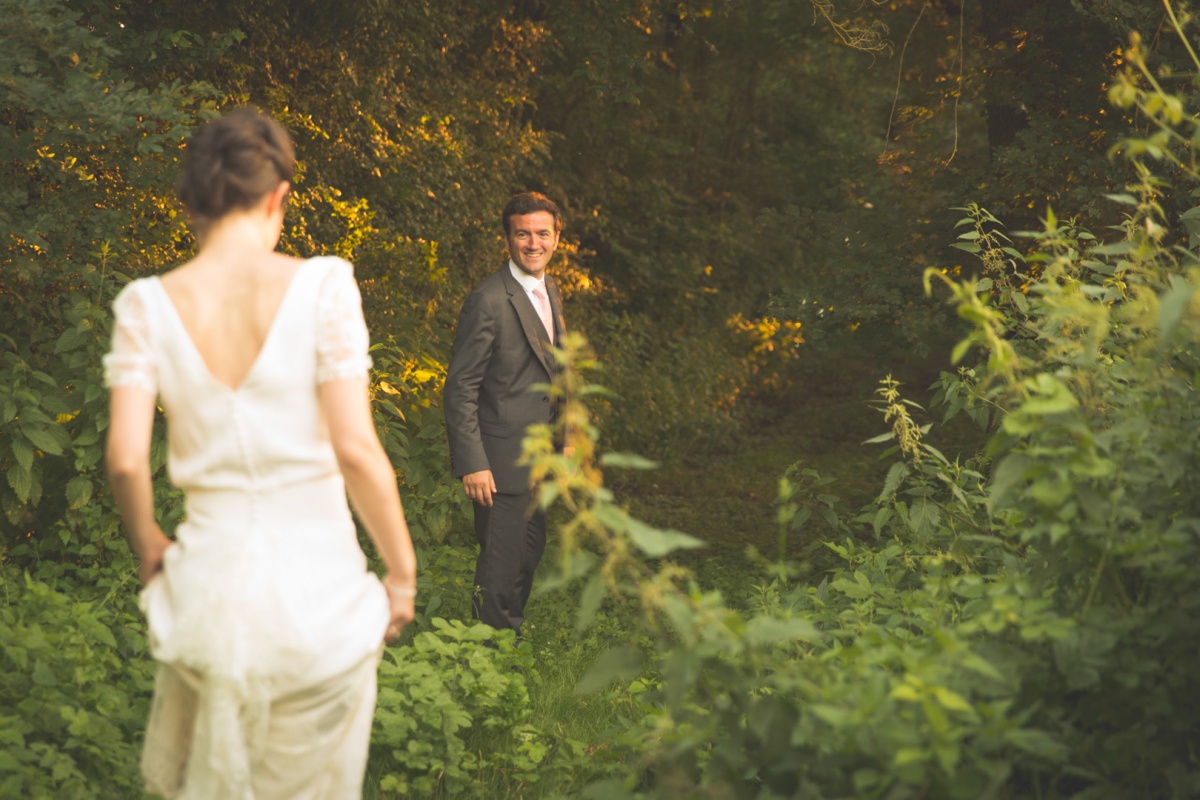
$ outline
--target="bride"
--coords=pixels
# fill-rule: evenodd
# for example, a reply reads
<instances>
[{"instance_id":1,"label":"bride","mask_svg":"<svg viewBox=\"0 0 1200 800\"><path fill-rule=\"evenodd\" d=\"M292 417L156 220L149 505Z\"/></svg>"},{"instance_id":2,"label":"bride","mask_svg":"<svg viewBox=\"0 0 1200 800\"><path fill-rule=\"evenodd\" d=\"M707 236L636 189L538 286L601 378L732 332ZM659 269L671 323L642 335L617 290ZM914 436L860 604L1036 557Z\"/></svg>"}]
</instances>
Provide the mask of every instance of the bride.
<instances>
[{"instance_id":1,"label":"bride","mask_svg":"<svg viewBox=\"0 0 1200 800\"><path fill-rule=\"evenodd\" d=\"M151 652L159 665L142 763L147 789L172 800L341 800L361 796L382 644L396 637L414 616L415 559L393 472L373 427L368 395L368 336L351 265L338 257L298 259L276 253L293 167L292 144L278 123L257 111L243 108L200 128L187 145L179 193L201 245L195 259L162 275L133 281L116 298L112 351L103 359L112 406L106 458L112 489L139 562ZM168 424L169 477L186 495L186 518L171 541L155 520L149 455L156 404L164 410ZM347 504L347 492L387 569L382 582L369 572Z\"/></svg>"}]
</instances>

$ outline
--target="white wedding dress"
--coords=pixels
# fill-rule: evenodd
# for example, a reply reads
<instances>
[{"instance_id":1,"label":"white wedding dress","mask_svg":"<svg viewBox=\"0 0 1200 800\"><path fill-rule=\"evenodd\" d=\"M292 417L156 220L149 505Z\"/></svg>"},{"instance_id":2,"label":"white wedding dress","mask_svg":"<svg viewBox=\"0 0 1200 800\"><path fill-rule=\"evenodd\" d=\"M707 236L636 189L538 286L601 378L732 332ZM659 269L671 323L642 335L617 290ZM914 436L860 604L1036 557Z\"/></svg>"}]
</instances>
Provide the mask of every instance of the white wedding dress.
<instances>
[{"instance_id":1,"label":"white wedding dress","mask_svg":"<svg viewBox=\"0 0 1200 800\"><path fill-rule=\"evenodd\" d=\"M164 569L142 592L141 603L148 620L150 650L161 665L143 760L148 789L170 798L221 800L321 798L336 800L359 796L374 701L374 672L389 616L386 592L367 567L349 511L341 476L316 395L321 382L366 374L368 337L351 265L339 258L323 257L305 261L293 276L253 367L236 390L221 383L210 372L157 277L135 280L117 296L113 348L104 363L108 385L137 385L157 394L168 423L168 476L186 495L186 516L164 558Z\"/></svg>"}]
</instances>

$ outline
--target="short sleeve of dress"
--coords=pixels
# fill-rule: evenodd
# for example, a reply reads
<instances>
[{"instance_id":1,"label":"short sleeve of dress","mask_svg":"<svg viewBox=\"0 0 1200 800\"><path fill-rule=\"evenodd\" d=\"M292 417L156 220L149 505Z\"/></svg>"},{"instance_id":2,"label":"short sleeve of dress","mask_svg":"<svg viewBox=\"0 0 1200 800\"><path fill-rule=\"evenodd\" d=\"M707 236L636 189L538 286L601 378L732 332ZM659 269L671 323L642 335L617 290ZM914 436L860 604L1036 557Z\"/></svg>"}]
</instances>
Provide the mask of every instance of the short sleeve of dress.
<instances>
[{"instance_id":1,"label":"short sleeve of dress","mask_svg":"<svg viewBox=\"0 0 1200 800\"><path fill-rule=\"evenodd\" d=\"M134 282L125 287L113 302L113 309L115 318L111 350L102 358L105 387L133 386L140 387L153 394L157 394L157 369L150 341L147 310L143 295L141 282Z\"/></svg>"},{"instance_id":2,"label":"short sleeve of dress","mask_svg":"<svg viewBox=\"0 0 1200 800\"><path fill-rule=\"evenodd\" d=\"M339 259L322 281L317 308L317 383L322 384L333 380L367 376L373 361L368 354L369 336L362 310L361 296L350 264Z\"/></svg>"}]
</instances>

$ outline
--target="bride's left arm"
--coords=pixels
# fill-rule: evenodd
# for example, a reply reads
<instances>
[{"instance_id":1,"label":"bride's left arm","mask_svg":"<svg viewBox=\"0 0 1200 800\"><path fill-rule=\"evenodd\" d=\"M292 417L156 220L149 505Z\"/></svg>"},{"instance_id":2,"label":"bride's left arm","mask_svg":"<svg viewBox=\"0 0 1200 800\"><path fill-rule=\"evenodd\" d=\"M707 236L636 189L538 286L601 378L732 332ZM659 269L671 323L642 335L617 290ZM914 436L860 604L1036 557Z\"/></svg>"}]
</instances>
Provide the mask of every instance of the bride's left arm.
<instances>
[{"instance_id":1,"label":"bride's left arm","mask_svg":"<svg viewBox=\"0 0 1200 800\"><path fill-rule=\"evenodd\" d=\"M106 468L119 512L129 534L131 545L140 562L139 575L144 585L161 569L164 551L172 544L159 527L154 513L150 463L151 438L157 398L157 372L148 334L147 313L137 281L123 289L113 304L115 319L111 351L104 357L105 384L110 388L110 416L106 448Z\"/></svg>"},{"instance_id":2,"label":"bride's left arm","mask_svg":"<svg viewBox=\"0 0 1200 800\"><path fill-rule=\"evenodd\" d=\"M110 396L110 418L106 449L106 466L109 480L122 519L128 531L132 548L139 558L139 575L144 585L161 569L163 555L172 542L161 530L154 513L150 461L150 449L156 396L139 386L114 386Z\"/></svg>"}]
</instances>

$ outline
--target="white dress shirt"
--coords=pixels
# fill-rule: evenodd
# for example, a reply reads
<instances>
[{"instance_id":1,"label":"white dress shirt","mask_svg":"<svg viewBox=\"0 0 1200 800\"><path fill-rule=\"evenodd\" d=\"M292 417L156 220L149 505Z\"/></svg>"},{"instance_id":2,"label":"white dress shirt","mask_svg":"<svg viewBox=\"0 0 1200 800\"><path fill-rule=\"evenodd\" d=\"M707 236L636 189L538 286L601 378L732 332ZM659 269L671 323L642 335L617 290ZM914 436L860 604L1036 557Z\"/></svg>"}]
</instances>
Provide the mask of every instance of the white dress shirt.
<instances>
[{"instance_id":1,"label":"white dress shirt","mask_svg":"<svg viewBox=\"0 0 1200 800\"><path fill-rule=\"evenodd\" d=\"M508 265L513 276L521 286L525 292L536 313L541 317L541 302L533 294L535 290L540 290L545 298L551 310L551 318L553 314L553 309L549 302L549 295L545 285L544 275L540 278L535 278L518 267L510 257ZM548 323L553 327L553 318Z\"/></svg>"}]
</instances>

